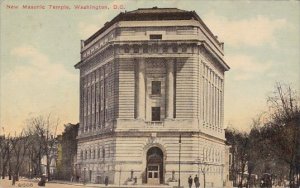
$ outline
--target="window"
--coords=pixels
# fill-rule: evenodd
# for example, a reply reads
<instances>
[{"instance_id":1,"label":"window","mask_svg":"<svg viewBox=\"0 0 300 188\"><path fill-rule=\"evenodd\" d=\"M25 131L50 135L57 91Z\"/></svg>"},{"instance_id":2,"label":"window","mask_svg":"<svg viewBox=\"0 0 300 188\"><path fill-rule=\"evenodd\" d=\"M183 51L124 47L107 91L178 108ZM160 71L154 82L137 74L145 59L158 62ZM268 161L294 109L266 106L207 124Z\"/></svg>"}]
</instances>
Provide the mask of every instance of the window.
<instances>
[{"instance_id":1,"label":"window","mask_svg":"<svg viewBox=\"0 0 300 188\"><path fill-rule=\"evenodd\" d=\"M182 45L182 52L187 52L187 46L186 45Z\"/></svg>"},{"instance_id":2,"label":"window","mask_svg":"<svg viewBox=\"0 0 300 188\"><path fill-rule=\"evenodd\" d=\"M160 107L152 107L152 121L160 121Z\"/></svg>"},{"instance_id":3,"label":"window","mask_svg":"<svg viewBox=\"0 0 300 188\"><path fill-rule=\"evenodd\" d=\"M161 40L162 39L162 35L160 34L152 34L151 36L150 34L150 39L153 40Z\"/></svg>"},{"instance_id":4,"label":"window","mask_svg":"<svg viewBox=\"0 0 300 188\"><path fill-rule=\"evenodd\" d=\"M178 48L175 44L172 48L173 52L177 53L178 52Z\"/></svg>"},{"instance_id":5,"label":"window","mask_svg":"<svg viewBox=\"0 0 300 188\"><path fill-rule=\"evenodd\" d=\"M102 151L102 157L104 160L105 156L105 148L103 148Z\"/></svg>"},{"instance_id":6,"label":"window","mask_svg":"<svg viewBox=\"0 0 300 188\"><path fill-rule=\"evenodd\" d=\"M138 45L134 45L134 53L139 53L139 49Z\"/></svg>"},{"instance_id":7,"label":"window","mask_svg":"<svg viewBox=\"0 0 300 188\"><path fill-rule=\"evenodd\" d=\"M148 53L148 47L149 46L145 45L143 47L143 53Z\"/></svg>"},{"instance_id":8,"label":"window","mask_svg":"<svg viewBox=\"0 0 300 188\"><path fill-rule=\"evenodd\" d=\"M164 45L163 48L163 53L167 53L168 51L168 46Z\"/></svg>"},{"instance_id":9,"label":"window","mask_svg":"<svg viewBox=\"0 0 300 188\"><path fill-rule=\"evenodd\" d=\"M162 94L161 93L161 82L159 81L152 81L151 94L156 95Z\"/></svg>"},{"instance_id":10,"label":"window","mask_svg":"<svg viewBox=\"0 0 300 188\"><path fill-rule=\"evenodd\" d=\"M129 53L129 46L127 45L124 46L124 51L125 53Z\"/></svg>"},{"instance_id":11,"label":"window","mask_svg":"<svg viewBox=\"0 0 300 188\"><path fill-rule=\"evenodd\" d=\"M81 160L83 160L83 152L82 150L80 156Z\"/></svg>"}]
</instances>

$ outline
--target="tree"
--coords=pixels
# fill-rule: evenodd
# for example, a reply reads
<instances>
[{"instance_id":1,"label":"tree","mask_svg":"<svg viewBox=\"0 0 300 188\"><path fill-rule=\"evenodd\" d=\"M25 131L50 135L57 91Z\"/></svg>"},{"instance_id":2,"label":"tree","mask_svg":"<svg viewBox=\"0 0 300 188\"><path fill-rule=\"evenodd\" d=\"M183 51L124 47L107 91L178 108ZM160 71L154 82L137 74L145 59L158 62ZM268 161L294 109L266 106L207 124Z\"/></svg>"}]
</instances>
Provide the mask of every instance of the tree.
<instances>
[{"instance_id":1,"label":"tree","mask_svg":"<svg viewBox=\"0 0 300 188\"><path fill-rule=\"evenodd\" d=\"M60 150L61 148L61 153L58 154L60 160L58 160L58 169L59 177L65 180L70 180L72 176L73 177L75 176L73 168L75 163L74 159L77 154L77 140L76 140L78 133L79 124L72 124L70 123L65 125L65 129L61 137L61 141L59 145Z\"/></svg>"},{"instance_id":2,"label":"tree","mask_svg":"<svg viewBox=\"0 0 300 188\"><path fill-rule=\"evenodd\" d=\"M5 179L6 174L8 165L10 164L11 149L10 136L9 134L7 137L3 136L1 136L0 147L1 164L2 170L1 168L2 179Z\"/></svg>"},{"instance_id":3,"label":"tree","mask_svg":"<svg viewBox=\"0 0 300 188\"><path fill-rule=\"evenodd\" d=\"M299 171L298 167L300 163L300 158L299 154L300 146L300 116L299 99L296 92L292 90L290 86L279 83L277 83L274 91L271 96L268 97L268 104L270 113L270 117L269 121L265 126L263 131L263 135L266 140L268 146L271 151L275 155L281 160L285 162L289 165L289 175L290 187L295 187L296 185L295 178L299 176ZM299 179L296 179L297 183L299 186Z\"/></svg>"},{"instance_id":4,"label":"tree","mask_svg":"<svg viewBox=\"0 0 300 188\"><path fill-rule=\"evenodd\" d=\"M23 130L21 133L21 134L10 139L11 145L11 156L13 161L12 165L13 177L13 182L19 180L19 175L20 169L24 161L26 154L27 156L27 151L31 143L30 142L30 136L25 134Z\"/></svg>"},{"instance_id":5,"label":"tree","mask_svg":"<svg viewBox=\"0 0 300 188\"><path fill-rule=\"evenodd\" d=\"M230 168L232 174L234 186L243 187L243 182L247 168L246 168L248 161L249 139L249 135L245 132L241 132L235 129L226 129L225 133L226 141L228 145L231 145L231 150L233 158L233 162L231 167ZM239 179L239 182L236 181Z\"/></svg>"},{"instance_id":6,"label":"tree","mask_svg":"<svg viewBox=\"0 0 300 188\"><path fill-rule=\"evenodd\" d=\"M56 145L57 147L56 133L59 122L59 119L54 120L52 119L50 114L46 117L41 116L35 117L34 117L28 120L28 126L31 132L38 137L38 143L37 143L39 148L38 150L39 158L42 159L43 155L46 159L46 172L48 180L49 181L51 180L51 176L50 167L51 163L54 159L56 156Z\"/></svg>"}]
</instances>

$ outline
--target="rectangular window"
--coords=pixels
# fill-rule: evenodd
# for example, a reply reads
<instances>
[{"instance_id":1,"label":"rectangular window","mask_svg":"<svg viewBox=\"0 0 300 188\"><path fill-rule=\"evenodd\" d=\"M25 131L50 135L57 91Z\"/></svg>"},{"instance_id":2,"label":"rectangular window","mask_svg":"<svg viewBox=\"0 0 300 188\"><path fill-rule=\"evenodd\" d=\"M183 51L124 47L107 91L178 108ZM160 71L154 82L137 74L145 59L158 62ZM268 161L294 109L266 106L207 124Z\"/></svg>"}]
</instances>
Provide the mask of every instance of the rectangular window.
<instances>
[{"instance_id":1,"label":"rectangular window","mask_svg":"<svg viewBox=\"0 0 300 188\"><path fill-rule=\"evenodd\" d=\"M148 47L149 46L145 45L143 47L143 53L148 53Z\"/></svg>"},{"instance_id":2,"label":"rectangular window","mask_svg":"<svg viewBox=\"0 0 300 188\"><path fill-rule=\"evenodd\" d=\"M172 48L172 51L176 53L178 52L178 48L175 44Z\"/></svg>"},{"instance_id":3,"label":"rectangular window","mask_svg":"<svg viewBox=\"0 0 300 188\"><path fill-rule=\"evenodd\" d=\"M130 50L128 45L125 45L124 47L124 51L125 53L129 53L129 49Z\"/></svg>"},{"instance_id":4,"label":"rectangular window","mask_svg":"<svg viewBox=\"0 0 300 188\"><path fill-rule=\"evenodd\" d=\"M187 46L186 45L182 45L182 51L183 53L187 52Z\"/></svg>"},{"instance_id":5,"label":"rectangular window","mask_svg":"<svg viewBox=\"0 0 300 188\"><path fill-rule=\"evenodd\" d=\"M162 39L162 35L160 34L152 34L154 35L150 35L150 39L153 40L161 40Z\"/></svg>"},{"instance_id":6,"label":"rectangular window","mask_svg":"<svg viewBox=\"0 0 300 188\"><path fill-rule=\"evenodd\" d=\"M161 93L161 82L159 81L152 81L151 94L156 95L162 94Z\"/></svg>"},{"instance_id":7,"label":"rectangular window","mask_svg":"<svg viewBox=\"0 0 300 188\"><path fill-rule=\"evenodd\" d=\"M160 121L160 107L152 107L152 121Z\"/></svg>"},{"instance_id":8,"label":"rectangular window","mask_svg":"<svg viewBox=\"0 0 300 188\"><path fill-rule=\"evenodd\" d=\"M168 51L168 46L164 45L163 48L163 53L167 53Z\"/></svg>"},{"instance_id":9,"label":"rectangular window","mask_svg":"<svg viewBox=\"0 0 300 188\"><path fill-rule=\"evenodd\" d=\"M136 45L132 48L134 49L134 53L139 53L139 47L140 46Z\"/></svg>"}]
</instances>

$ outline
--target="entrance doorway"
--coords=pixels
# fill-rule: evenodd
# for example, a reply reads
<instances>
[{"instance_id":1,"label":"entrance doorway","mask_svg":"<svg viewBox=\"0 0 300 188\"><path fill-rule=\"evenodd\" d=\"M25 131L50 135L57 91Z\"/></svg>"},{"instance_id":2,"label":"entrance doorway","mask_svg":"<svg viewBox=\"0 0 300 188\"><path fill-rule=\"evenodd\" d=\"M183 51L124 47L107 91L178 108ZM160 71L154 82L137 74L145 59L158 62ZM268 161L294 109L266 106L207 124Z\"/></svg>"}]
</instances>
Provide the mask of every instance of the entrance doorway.
<instances>
[{"instance_id":1,"label":"entrance doorway","mask_svg":"<svg viewBox=\"0 0 300 188\"><path fill-rule=\"evenodd\" d=\"M164 183L163 182L163 153L161 149L157 147L153 147L149 149L147 153L147 164L146 173L147 183L150 184L155 185Z\"/></svg>"}]
</instances>

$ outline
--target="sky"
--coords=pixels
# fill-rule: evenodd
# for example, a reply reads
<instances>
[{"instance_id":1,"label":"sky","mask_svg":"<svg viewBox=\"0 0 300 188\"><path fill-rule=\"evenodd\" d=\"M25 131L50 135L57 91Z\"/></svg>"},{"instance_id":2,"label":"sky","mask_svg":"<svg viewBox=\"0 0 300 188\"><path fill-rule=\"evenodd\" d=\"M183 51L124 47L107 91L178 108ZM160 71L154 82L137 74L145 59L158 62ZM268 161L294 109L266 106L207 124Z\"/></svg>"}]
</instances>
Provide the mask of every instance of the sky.
<instances>
[{"instance_id":1,"label":"sky","mask_svg":"<svg viewBox=\"0 0 300 188\"><path fill-rule=\"evenodd\" d=\"M79 122L79 71L74 68L75 64L80 61L80 40L86 39L122 11L130 11L138 8L165 7L172 7L196 12L219 39L225 43L225 60L231 68L225 75L225 112L224 125L243 130L250 130L252 119L266 110L266 98L274 90L275 82L281 82L289 84L299 91L300 85L300 1L202 1L156 0L148 1L126 0L120 1L86 0L82 1L62 0L27 0L21 1L5 0L1 2L0 56L0 134L18 132L27 126L26 123L28 119L41 115L45 116L51 114L51 117L60 120L59 131L63 131L63 124ZM76 10L74 5L97 5L103 7L98 10ZM23 6L36 6L40 9L24 9ZM53 9L58 5L63 9ZM71 9L64 9L67 5Z\"/></svg>"}]
</instances>

